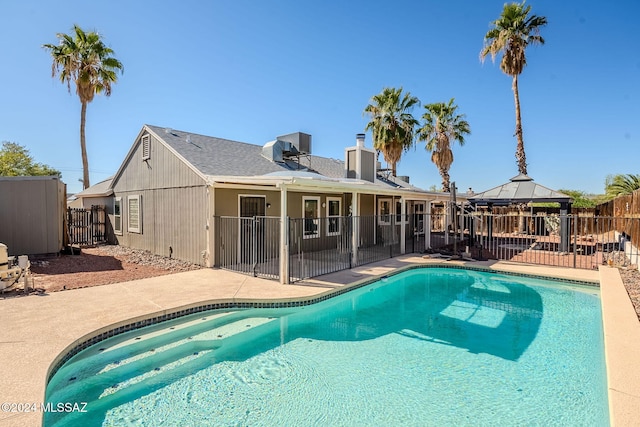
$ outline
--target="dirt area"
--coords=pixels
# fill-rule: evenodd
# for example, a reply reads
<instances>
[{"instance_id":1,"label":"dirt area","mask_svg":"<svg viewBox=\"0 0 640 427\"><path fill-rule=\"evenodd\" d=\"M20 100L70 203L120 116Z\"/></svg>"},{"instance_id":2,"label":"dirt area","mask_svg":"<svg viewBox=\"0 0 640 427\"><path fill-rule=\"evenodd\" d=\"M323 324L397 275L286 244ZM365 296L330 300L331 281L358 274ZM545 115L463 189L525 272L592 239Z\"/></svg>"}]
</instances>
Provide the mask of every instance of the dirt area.
<instances>
[{"instance_id":1,"label":"dirt area","mask_svg":"<svg viewBox=\"0 0 640 427\"><path fill-rule=\"evenodd\" d=\"M147 251L131 249L119 246L100 246L92 248L83 248L78 255L61 255L53 257L31 260L31 269L33 281L32 285L36 292L53 292L62 290L104 285L198 269L203 267L178 260L154 255Z\"/></svg>"}]
</instances>

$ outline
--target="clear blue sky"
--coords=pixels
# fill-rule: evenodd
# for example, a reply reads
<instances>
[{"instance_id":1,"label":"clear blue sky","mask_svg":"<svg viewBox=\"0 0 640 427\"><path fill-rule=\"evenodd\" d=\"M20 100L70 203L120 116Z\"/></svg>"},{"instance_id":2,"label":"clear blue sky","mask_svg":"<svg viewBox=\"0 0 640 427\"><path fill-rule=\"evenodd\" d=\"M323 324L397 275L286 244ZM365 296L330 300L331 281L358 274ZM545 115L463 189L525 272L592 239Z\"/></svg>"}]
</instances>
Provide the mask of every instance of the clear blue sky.
<instances>
[{"instance_id":1,"label":"clear blue sky","mask_svg":"<svg viewBox=\"0 0 640 427\"><path fill-rule=\"evenodd\" d=\"M126 68L110 98L99 96L87 108L87 138L92 185L115 173L144 123L262 145L282 134L300 131L313 135L313 154L342 159L345 147L355 144L355 134L363 131L368 119L361 114L371 97L387 87L402 87L426 104L454 98L473 129L464 147L455 146L451 178L462 192L471 187L478 192L499 185L516 175L513 97L510 78L500 71L498 63L478 61L484 35L503 8L504 0L326 1L289 0L153 1L113 0L109 2L3 0L0 7L3 23L0 27L0 141L11 141L26 146L37 161L61 170L70 193L80 191L81 161L79 142L80 103L76 95L51 76L51 58L40 45L57 42L56 33L70 31L73 24L100 32ZM519 80L525 143L530 176L545 186L602 193L606 174L640 172L640 33L637 25L640 8L638 0L530 0L533 14L546 16L549 22L542 32L547 44L527 50L528 65ZM411 175L411 182L426 189L440 183L440 176L421 143L399 162L398 175ZM413 115L422 116L422 106Z\"/></svg>"}]
</instances>

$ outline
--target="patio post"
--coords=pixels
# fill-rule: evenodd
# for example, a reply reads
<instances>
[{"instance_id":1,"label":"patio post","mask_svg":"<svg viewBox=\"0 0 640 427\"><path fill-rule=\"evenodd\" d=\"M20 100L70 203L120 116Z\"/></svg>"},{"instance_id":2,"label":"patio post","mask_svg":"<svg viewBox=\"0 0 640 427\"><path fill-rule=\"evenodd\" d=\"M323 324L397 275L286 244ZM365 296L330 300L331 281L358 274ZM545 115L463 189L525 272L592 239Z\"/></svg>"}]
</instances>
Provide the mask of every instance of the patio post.
<instances>
[{"instance_id":1,"label":"patio post","mask_svg":"<svg viewBox=\"0 0 640 427\"><path fill-rule=\"evenodd\" d=\"M559 253L568 252L569 248L570 229L567 214L568 216L569 210L569 203L565 202L561 202L560 207L560 240Z\"/></svg>"},{"instance_id":2,"label":"patio post","mask_svg":"<svg viewBox=\"0 0 640 427\"><path fill-rule=\"evenodd\" d=\"M354 267L358 265L358 248L360 239L359 236L359 225L360 219L359 204L359 193L353 191L352 195L351 208L351 217L349 218L351 221L351 228L352 232L351 237L351 265Z\"/></svg>"},{"instance_id":3,"label":"patio post","mask_svg":"<svg viewBox=\"0 0 640 427\"><path fill-rule=\"evenodd\" d=\"M406 234L405 236L406 230L406 202L403 194L400 199L401 206L400 227L400 254L406 254Z\"/></svg>"},{"instance_id":4,"label":"patio post","mask_svg":"<svg viewBox=\"0 0 640 427\"><path fill-rule=\"evenodd\" d=\"M289 219L287 214L288 210L287 199L287 189L285 185L281 183L280 185L280 197L281 195L280 206L280 258L279 275L281 284L289 284L289 241L288 237L289 227Z\"/></svg>"},{"instance_id":5,"label":"patio post","mask_svg":"<svg viewBox=\"0 0 640 427\"><path fill-rule=\"evenodd\" d=\"M432 201L428 201L426 204L426 210L424 216L424 226L425 245L425 249L431 249L431 239L432 219L431 215L432 211Z\"/></svg>"}]
</instances>

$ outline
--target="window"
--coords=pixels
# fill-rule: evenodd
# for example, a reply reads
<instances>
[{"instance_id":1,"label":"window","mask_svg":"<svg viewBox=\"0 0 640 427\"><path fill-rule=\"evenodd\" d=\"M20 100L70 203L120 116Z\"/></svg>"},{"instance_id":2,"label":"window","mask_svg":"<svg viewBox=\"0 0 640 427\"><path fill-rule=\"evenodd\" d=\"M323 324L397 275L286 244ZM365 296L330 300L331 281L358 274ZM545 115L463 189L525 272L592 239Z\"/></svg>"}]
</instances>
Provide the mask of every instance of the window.
<instances>
[{"instance_id":1,"label":"window","mask_svg":"<svg viewBox=\"0 0 640 427\"><path fill-rule=\"evenodd\" d=\"M123 235L122 234L122 221L121 206L122 202L121 197L116 197L114 200L114 230L115 234Z\"/></svg>"},{"instance_id":2,"label":"window","mask_svg":"<svg viewBox=\"0 0 640 427\"><path fill-rule=\"evenodd\" d=\"M413 226L414 228L414 232L418 234L424 234L424 225L425 203L423 202L416 202L414 206L414 222Z\"/></svg>"},{"instance_id":3,"label":"window","mask_svg":"<svg viewBox=\"0 0 640 427\"><path fill-rule=\"evenodd\" d=\"M402 210L402 202L398 200L395 204L395 216L396 214L395 220L396 224L400 224L402 222L408 223L409 203L405 201L405 214L404 221L403 221L401 208Z\"/></svg>"},{"instance_id":4,"label":"window","mask_svg":"<svg viewBox=\"0 0 640 427\"><path fill-rule=\"evenodd\" d=\"M128 231L135 233L141 233L142 229L141 200L141 195L134 195L132 196L128 196L127 200L128 204L128 213L127 217L128 221Z\"/></svg>"},{"instance_id":5,"label":"window","mask_svg":"<svg viewBox=\"0 0 640 427\"><path fill-rule=\"evenodd\" d=\"M150 137L147 133L147 135L142 136L141 143L142 141L142 160L145 161L149 159L150 159Z\"/></svg>"},{"instance_id":6,"label":"window","mask_svg":"<svg viewBox=\"0 0 640 427\"><path fill-rule=\"evenodd\" d=\"M378 213L379 217L378 221L380 225L389 225L391 221L391 199L378 199Z\"/></svg>"},{"instance_id":7,"label":"window","mask_svg":"<svg viewBox=\"0 0 640 427\"><path fill-rule=\"evenodd\" d=\"M327 227L327 232L326 232L328 236L335 235L339 235L341 232L341 224L340 220L341 212L341 198L333 197L327 197L326 205Z\"/></svg>"},{"instance_id":8,"label":"window","mask_svg":"<svg viewBox=\"0 0 640 427\"><path fill-rule=\"evenodd\" d=\"M303 197L304 230L304 238L314 238L319 237L319 209L320 205L319 201L319 197Z\"/></svg>"}]
</instances>

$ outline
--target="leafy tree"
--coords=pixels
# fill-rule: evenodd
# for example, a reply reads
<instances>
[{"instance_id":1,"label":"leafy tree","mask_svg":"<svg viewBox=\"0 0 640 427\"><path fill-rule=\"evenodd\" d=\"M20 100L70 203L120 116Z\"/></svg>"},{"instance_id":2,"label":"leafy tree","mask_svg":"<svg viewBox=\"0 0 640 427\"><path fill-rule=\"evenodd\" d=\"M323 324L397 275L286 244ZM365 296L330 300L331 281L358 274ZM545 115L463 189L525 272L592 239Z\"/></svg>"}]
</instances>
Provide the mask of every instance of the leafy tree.
<instances>
[{"instance_id":1,"label":"leafy tree","mask_svg":"<svg viewBox=\"0 0 640 427\"><path fill-rule=\"evenodd\" d=\"M402 94L403 88L384 88L381 93L372 97L371 102L365 109L364 113L370 116L371 120L366 126L365 130L372 130L373 138L373 147L378 151L383 153L386 162L391 165L392 175L396 176L396 167L401 158L402 153L414 144L415 129L418 124L417 120L412 116L411 111L419 102L418 98L411 96L409 92Z\"/></svg>"},{"instance_id":2,"label":"leafy tree","mask_svg":"<svg viewBox=\"0 0 640 427\"><path fill-rule=\"evenodd\" d=\"M640 174L618 174L616 175L607 175L605 182L605 193L608 197L613 198L623 195L630 194L634 191L640 189Z\"/></svg>"},{"instance_id":3,"label":"leafy tree","mask_svg":"<svg viewBox=\"0 0 640 427\"><path fill-rule=\"evenodd\" d=\"M61 172L44 164L35 162L30 154L28 149L16 143L4 141L0 150L0 176L56 176L61 177Z\"/></svg>"},{"instance_id":4,"label":"leafy tree","mask_svg":"<svg viewBox=\"0 0 640 427\"><path fill-rule=\"evenodd\" d=\"M544 40L539 34L540 28L547 24L547 18L529 14L532 6L525 6L524 0L521 4L515 3L505 4L501 16L490 24L494 26L486 34L484 40L484 46L480 54L482 62L489 54L495 62L495 57L502 52L502 59L500 65L501 70L506 74L512 77L512 87L514 94L516 118L515 135L517 139L516 156L519 172L527 175L527 166L522 127L520 103L518 87L518 77L522 72L526 64L525 50L529 45L544 44Z\"/></svg>"},{"instance_id":5,"label":"leafy tree","mask_svg":"<svg viewBox=\"0 0 640 427\"><path fill-rule=\"evenodd\" d=\"M468 122L463 118L466 116L457 113L458 106L454 104L454 97L447 103L433 103L425 106L426 111L423 115L424 125L418 131L418 139L426 142L426 150L432 153L431 158L432 162L436 165L442 178L442 191L450 192L450 182L449 169L454 160L451 148L451 141L458 141L461 146L465 144L464 136L470 134L470 127Z\"/></svg>"},{"instance_id":6,"label":"leafy tree","mask_svg":"<svg viewBox=\"0 0 640 427\"><path fill-rule=\"evenodd\" d=\"M75 85L81 104L80 140L83 166L83 188L86 189L90 186L85 134L86 112L87 104L93 101L95 95L103 93L107 96L111 96L112 84L117 83L118 73L123 71L123 66L113 55L114 51L106 46L97 32L85 32L79 26L74 25L72 34L58 33L59 45L43 44L44 49L49 50L53 59L52 68L52 78L58 74L61 82L66 84L70 93L72 81Z\"/></svg>"},{"instance_id":7,"label":"leafy tree","mask_svg":"<svg viewBox=\"0 0 640 427\"><path fill-rule=\"evenodd\" d=\"M597 201L582 191L565 189L561 189L558 191L569 196L573 199L572 207L577 208L593 208L597 205Z\"/></svg>"}]
</instances>

